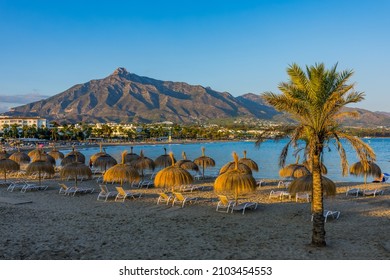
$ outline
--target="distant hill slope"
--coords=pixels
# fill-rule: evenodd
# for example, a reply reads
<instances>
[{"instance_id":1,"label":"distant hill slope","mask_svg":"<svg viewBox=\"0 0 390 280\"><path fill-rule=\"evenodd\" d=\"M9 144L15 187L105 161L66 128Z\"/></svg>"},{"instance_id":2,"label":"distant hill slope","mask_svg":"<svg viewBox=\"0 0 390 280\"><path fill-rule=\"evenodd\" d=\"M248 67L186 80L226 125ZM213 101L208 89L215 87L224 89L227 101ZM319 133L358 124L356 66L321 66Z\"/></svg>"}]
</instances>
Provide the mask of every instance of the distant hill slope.
<instances>
[{"instance_id":1,"label":"distant hill slope","mask_svg":"<svg viewBox=\"0 0 390 280\"><path fill-rule=\"evenodd\" d=\"M272 107L266 104L259 94L257 95L252 93L248 93L241 96L235 98L238 100L256 117L260 119L272 120L276 115L281 115L281 113L277 111Z\"/></svg>"},{"instance_id":2,"label":"distant hill slope","mask_svg":"<svg viewBox=\"0 0 390 280\"><path fill-rule=\"evenodd\" d=\"M181 123L194 123L217 119L244 117L278 121L288 121L287 115L277 111L272 107L266 104L259 94L248 93L236 98L226 92L220 92L198 85L192 85L182 82L163 81L141 76L128 72L123 68L119 68L106 78L93 80L85 83L76 85L63 92L46 99L13 108L10 112L5 113L5 115L23 116L42 116L50 120L76 122L148 122L171 121ZM355 120L346 120L342 123L353 126L390 126L390 113L380 112L372 112L361 109L346 109L359 111L359 118Z\"/></svg>"},{"instance_id":3,"label":"distant hill slope","mask_svg":"<svg viewBox=\"0 0 390 280\"><path fill-rule=\"evenodd\" d=\"M136 75L128 72L123 68L118 68L113 74L103 79L93 80L83 84L76 85L61 93L44 100L13 108L11 115L38 115L45 116L50 119L59 120L77 121L100 122L113 121L117 122L126 121L132 121L151 122L155 121L194 122L213 119L243 116L253 117L252 113L228 92L219 92L198 85L194 86L181 82L162 81Z\"/></svg>"}]
</instances>

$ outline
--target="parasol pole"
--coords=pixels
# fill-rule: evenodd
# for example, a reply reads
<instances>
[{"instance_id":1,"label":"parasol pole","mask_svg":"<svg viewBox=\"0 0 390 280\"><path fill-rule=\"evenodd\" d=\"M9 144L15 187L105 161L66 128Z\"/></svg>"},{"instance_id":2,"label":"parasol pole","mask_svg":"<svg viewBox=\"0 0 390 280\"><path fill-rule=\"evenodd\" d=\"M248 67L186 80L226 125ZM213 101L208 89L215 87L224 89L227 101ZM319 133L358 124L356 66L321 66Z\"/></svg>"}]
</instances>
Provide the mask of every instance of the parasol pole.
<instances>
[{"instance_id":1,"label":"parasol pole","mask_svg":"<svg viewBox=\"0 0 390 280\"><path fill-rule=\"evenodd\" d=\"M238 156L235 151L234 153L233 151L233 157L235 165L235 166L234 170L237 171L238 171ZM235 199L235 204L238 205L238 187L236 184L235 189L235 195L234 193Z\"/></svg>"}]
</instances>

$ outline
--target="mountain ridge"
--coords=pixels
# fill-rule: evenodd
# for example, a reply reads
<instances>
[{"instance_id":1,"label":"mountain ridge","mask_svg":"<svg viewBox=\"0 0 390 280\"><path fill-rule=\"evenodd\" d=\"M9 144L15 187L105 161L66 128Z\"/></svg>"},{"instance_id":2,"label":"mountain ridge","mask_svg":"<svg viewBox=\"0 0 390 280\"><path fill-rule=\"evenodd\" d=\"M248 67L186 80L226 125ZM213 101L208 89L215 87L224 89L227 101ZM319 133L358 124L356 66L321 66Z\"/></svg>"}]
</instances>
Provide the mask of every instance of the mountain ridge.
<instances>
[{"instance_id":1,"label":"mountain ridge","mask_svg":"<svg viewBox=\"0 0 390 280\"><path fill-rule=\"evenodd\" d=\"M288 119L286 114L277 111L272 107L266 104L259 94L249 93L236 97L227 92L221 92L199 85L193 85L183 82L164 81L138 75L128 72L124 67L119 67L110 75L101 79L93 79L85 83L77 84L62 92L45 99L12 108L12 110L4 114L14 116L42 116L54 121L85 122L141 122L148 123L152 122L171 121L179 123L197 123L215 119L230 118L250 118L274 121L284 121ZM379 125L390 126L390 113L374 112L362 109L356 109L361 117L357 121L346 120L346 124L352 125L357 123L364 126L371 125Z\"/></svg>"}]
</instances>

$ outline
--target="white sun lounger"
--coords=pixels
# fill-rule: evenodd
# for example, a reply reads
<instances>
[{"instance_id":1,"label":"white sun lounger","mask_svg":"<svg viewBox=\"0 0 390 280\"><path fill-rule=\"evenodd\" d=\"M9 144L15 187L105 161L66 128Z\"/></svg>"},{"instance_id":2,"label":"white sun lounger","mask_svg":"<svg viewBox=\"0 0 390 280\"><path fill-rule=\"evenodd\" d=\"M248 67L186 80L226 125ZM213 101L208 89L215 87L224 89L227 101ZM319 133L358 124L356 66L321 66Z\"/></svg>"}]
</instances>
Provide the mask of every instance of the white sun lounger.
<instances>
[{"instance_id":1,"label":"white sun lounger","mask_svg":"<svg viewBox=\"0 0 390 280\"><path fill-rule=\"evenodd\" d=\"M24 187L21 190L21 192L31 191L36 190L45 190L49 187L46 185L39 185L26 183Z\"/></svg>"},{"instance_id":2,"label":"white sun lounger","mask_svg":"<svg viewBox=\"0 0 390 280\"><path fill-rule=\"evenodd\" d=\"M242 213L244 216L246 208L247 209L257 209L258 204L254 202L246 202L235 205L231 209L231 213L233 213L233 211L242 211Z\"/></svg>"},{"instance_id":3,"label":"white sun lounger","mask_svg":"<svg viewBox=\"0 0 390 280\"><path fill-rule=\"evenodd\" d=\"M334 219L338 219L341 213L340 211L324 210L323 213L325 220L326 223L328 219L330 217ZM311 221L313 221L313 216L312 214Z\"/></svg>"},{"instance_id":4,"label":"white sun lounger","mask_svg":"<svg viewBox=\"0 0 390 280\"><path fill-rule=\"evenodd\" d=\"M227 196L223 195L218 195L219 202L218 203L216 209L217 212L223 212L228 213L232 206L233 207L235 204L235 202L231 200L228 199Z\"/></svg>"},{"instance_id":5,"label":"white sun lounger","mask_svg":"<svg viewBox=\"0 0 390 280\"><path fill-rule=\"evenodd\" d=\"M358 197L361 192L359 188L348 188L346 192L346 196L352 195L353 196Z\"/></svg>"},{"instance_id":6,"label":"white sun lounger","mask_svg":"<svg viewBox=\"0 0 390 280\"><path fill-rule=\"evenodd\" d=\"M182 209L188 201L188 203L193 203L197 202L198 198L196 197L186 197L181 194L182 193L173 192L174 197L172 205L173 206L177 203L181 204Z\"/></svg>"},{"instance_id":7,"label":"white sun lounger","mask_svg":"<svg viewBox=\"0 0 390 280\"><path fill-rule=\"evenodd\" d=\"M115 198L117 196L118 192L116 191L109 191L106 185L99 185L101 190L99 194L98 195L97 200L100 201L104 200L105 202L110 198Z\"/></svg>"},{"instance_id":8,"label":"white sun lounger","mask_svg":"<svg viewBox=\"0 0 390 280\"><path fill-rule=\"evenodd\" d=\"M382 190L377 189L373 190L364 190L363 192L363 196L373 196L375 197L377 195L383 195L384 191Z\"/></svg>"}]
</instances>

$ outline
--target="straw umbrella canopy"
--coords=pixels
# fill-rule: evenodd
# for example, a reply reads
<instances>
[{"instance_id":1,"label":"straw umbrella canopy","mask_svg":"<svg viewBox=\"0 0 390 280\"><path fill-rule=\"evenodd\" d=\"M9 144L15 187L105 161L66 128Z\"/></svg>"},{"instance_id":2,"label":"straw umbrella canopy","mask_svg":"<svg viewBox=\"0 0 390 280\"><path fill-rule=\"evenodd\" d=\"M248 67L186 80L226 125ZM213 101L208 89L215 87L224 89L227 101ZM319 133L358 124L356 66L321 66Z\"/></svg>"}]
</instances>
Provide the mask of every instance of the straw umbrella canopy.
<instances>
[{"instance_id":1,"label":"straw umbrella canopy","mask_svg":"<svg viewBox=\"0 0 390 280\"><path fill-rule=\"evenodd\" d=\"M287 166L286 166L279 171L279 175L282 177L286 177L297 178L310 174L310 172L303 164L299 164L295 163L296 164L290 164Z\"/></svg>"},{"instance_id":2,"label":"straw umbrella canopy","mask_svg":"<svg viewBox=\"0 0 390 280\"><path fill-rule=\"evenodd\" d=\"M212 158L205 155L205 149L206 148L202 147L202 156L199 157L194 160L194 164L195 162L198 166L202 166L202 175L204 179L204 172L205 168L209 167L209 166L213 167L215 166L215 162Z\"/></svg>"},{"instance_id":3,"label":"straw umbrella canopy","mask_svg":"<svg viewBox=\"0 0 390 280\"><path fill-rule=\"evenodd\" d=\"M80 159L74 154L66 156L61 160L60 166L64 166L71 163L75 162L79 162L84 164L85 162L84 160L84 162Z\"/></svg>"},{"instance_id":4,"label":"straw umbrella canopy","mask_svg":"<svg viewBox=\"0 0 390 280\"><path fill-rule=\"evenodd\" d=\"M257 163L253 160L249 158L246 157L247 153L247 152L245 149L243 153L244 155L244 157L240 159L239 158L239 163L242 163L249 167L251 170L258 171L259 169Z\"/></svg>"},{"instance_id":5,"label":"straw umbrella canopy","mask_svg":"<svg viewBox=\"0 0 390 280\"><path fill-rule=\"evenodd\" d=\"M141 157L138 154L134 153L133 152L133 147L130 147L130 153L127 153L125 159L125 163L129 163Z\"/></svg>"},{"instance_id":6,"label":"straw umbrella canopy","mask_svg":"<svg viewBox=\"0 0 390 280\"><path fill-rule=\"evenodd\" d=\"M52 156L55 160L59 159L63 159L64 158L64 154L55 148L55 147L51 150L53 151L48 152L48 155Z\"/></svg>"},{"instance_id":7,"label":"straw umbrella canopy","mask_svg":"<svg viewBox=\"0 0 390 280\"><path fill-rule=\"evenodd\" d=\"M39 148L37 145L37 148L28 152L28 156L31 158L37 156L41 153L42 149L43 148Z\"/></svg>"},{"instance_id":8,"label":"straw umbrella canopy","mask_svg":"<svg viewBox=\"0 0 390 280\"><path fill-rule=\"evenodd\" d=\"M136 169L125 163L126 152L125 150L122 154L122 162L111 167L106 171L103 177L103 180L109 182L120 182L120 186L122 187L124 182L139 181L140 177L139 174Z\"/></svg>"},{"instance_id":9,"label":"straw umbrella canopy","mask_svg":"<svg viewBox=\"0 0 390 280\"><path fill-rule=\"evenodd\" d=\"M379 166L373 162L372 161L368 161L366 166L361 162L360 161L355 163L350 167L350 174L357 176L364 176L364 181L365 185L367 181L367 176L381 177L382 172Z\"/></svg>"},{"instance_id":10,"label":"straw umbrella canopy","mask_svg":"<svg viewBox=\"0 0 390 280\"><path fill-rule=\"evenodd\" d=\"M7 158L9 158L10 155L7 153L5 149L4 149L0 151L0 159Z\"/></svg>"},{"instance_id":11,"label":"straw umbrella canopy","mask_svg":"<svg viewBox=\"0 0 390 280\"><path fill-rule=\"evenodd\" d=\"M175 187L179 186L191 184L193 182L193 178L191 174L186 170L174 164L173 156L173 152L168 155L170 156L172 161L172 165L161 170L156 174L154 181L154 187L168 188L170 187L173 193Z\"/></svg>"},{"instance_id":12,"label":"straw umbrella canopy","mask_svg":"<svg viewBox=\"0 0 390 280\"><path fill-rule=\"evenodd\" d=\"M42 159L37 159L29 164L27 167L26 172L29 175L38 172L39 185L41 185L41 183L42 173L46 173L52 175L56 174L55 173L55 170L53 165L49 161Z\"/></svg>"},{"instance_id":13,"label":"straw umbrella canopy","mask_svg":"<svg viewBox=\"0 0 390 280\"><path fill-rule=\"evenodd\" d=\"M6 183L7 173L7 172L12 171L16 171L20 170L20 166L18 163L11 159L5 158L1 158L0 161L0 171L2 171L4 175L4 180Z\"/></svg>"},{"instance_id":14,"label":"straw umbrella canopy","mask_svg":"<svg viewBox=\"0 0 390 280\"><path fill-rule=\"evenodd\" d=\"M165 146L164 148L164 154L156 158L154 162L155 164L155 166L160 166L165 168L166 167L172 165L172 159L174 164L176 161L174 157L173 158L173 159L167 154Z\"/></svg>"},{"instance_id":15,"label":"straw umbrella canopy","mask_svg":"<svg viewBox=\"0 0 390 280\"><path fill-rule=\"evenodd\" d=\"M93 163L96 159L97 158L102 155L106 155L107 153L104 151L103 150L101 142L99 145L100 149L101 150L97 153L93 154L90 158L90 160L92 163L93 165Z\"/></svg>"},{"instance_id":16,"label":"straw umbrella canopy","mask_svg":"<svg viewBox=\"0 0 390 280\"><path fill-rule=\"evenodd\" d=\"M101 154L100 156L96 157L93 161L93 165L95 168L99 168L103 171L104 169L104 172L109 168L117 164L117 162L115 158L108 154Z\"/></svg>"},{"instance_id":17,"label":"straw umbrella canopy","mask_svg":"<svg viewBox=\"0 0 390 280\"><path fill-rule=\"evenodd\" d=\"M321 165L321 173L322 175L326 175L327 173L327 168L322 162ZM311 172L311 166L308 161L304 161L302 164Z\"/></svg>"},{"instance_id":18,"label":"straw umbrella canopy","mask_svg":"<svg viewBox=\"0 0 390 280\"><path fill-rule=\"evenodd\" d=\"M143 179L144 175L144 170L147 169L154 170L155 168L155 164L153 160L149 158L144 156L143 151L141 150L139 158L130 162L130 166L134 167L137 171L141 171L141 176Z\"/></svg>"},{"instance_id":19,"label":"straw umbrella canopy","mask_svg":"<svg viewBox=\"0 0 390 280\"><path fill-rule=\"evenodd\" d=\"M250 192L254 191L256 188L256 181L251 174L244 173L238 169L238 157L236 153L233 153L233 156L235 164L235 169L226 172L222 174L217 177L214 183L214 189L216 193L232 193L234 196L235 202L237 205L239 195Z\"/></svg>"},{"instance_id":20,"label":"straw umbrella canopy","mask_svg":"<svg viewBox=\"0 0 390 280\"><path fill-rule=\"evenodd\" d=\"M313 188L313 180L312 175L307 175L294 179L289 186L289 191L291 194L295 194L298 192L311 192ZM323 190L326 195L332 195L332 196L336 194L336 186L334 182L328 178L324 176L321 177L322 182Z\"/></svg>"},{"instance_id":21,"label":"straw umbrella canopy","mask_svg":"<svg viewBox=\"0 0 390 280\"><path fill-rule=\"evenodd\" d=\"M83 154L80 152L76 150L75 149L74 145L72 148L72 151L65 155L64 160L67 157L75 158L77 155L77 161L83 163L85 163L85 158L84 154Z\"/></svg>"},{"instance_id":22,"label":"straw umbrella canopy","mask_svg":"<svg viewBox=\"0 0 390 280\"><path fill-rule=\"evenodd\" d=\"M182 157L183 159L176 162L175 165L184 169L189 170L199 171L199 168L197 164L196 164L192 161L187 159L186 154L185 152L182 152Z\"/></svg>"},{"instance_id":23,"label":"straw umbrella canopy","mask_svg":"<svg viewBox=\"0 0 390 280\"><path fill-rule=\"evenodd\" d=\"M234 170L236 168L236 164L233 160L233 162L229 162L220 168L219 174L222 174L230 170ZM250 167L243 163L238 162L238 170L242 172L247 174L251 174L252 176L252 171Z\"/></svg>"},{"instance_id":24,"label":"straw umbrella canopy","mask_svg":"<svg viewBox=\"0 0 390 280\"><path fill-rule=\"evenodd\" d=\"M68 177L66 176L71 176L75 178L75 184L77 188L78 178L78 177L82 176L86 176L90 179L92 176L92 172L90 168L86 165L83 163L76 161L68 164L67 164L61 168L60 173L61 178Z\"/></svg>"},{"instance_id":25,"label":"straw umbrella canopy","mask_svg":"<svg viewBox=\"0 0 390 280\"><path fill-rule=\"evenodd\" d=\"M46 151L41 150L39 154L36 154L31 157L31 161L34 162L39 160L46 161L53 165L54 167L56 164L56 160L50 155L45 152Z\"/></svg>"},{"instance_id":26,"label":"straw umbrella canopy","mask_svg":"<svg viewBox=\"0 0 390 280\"><path fill-rule=\"evenodd\" d=\"M26 164L30 163L30 157L25 152L21 152L19 148L18 147L18 151L10 155L9 159L13 160L18 163L21 164Z\"/></svg>"}]
</instances>

